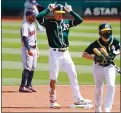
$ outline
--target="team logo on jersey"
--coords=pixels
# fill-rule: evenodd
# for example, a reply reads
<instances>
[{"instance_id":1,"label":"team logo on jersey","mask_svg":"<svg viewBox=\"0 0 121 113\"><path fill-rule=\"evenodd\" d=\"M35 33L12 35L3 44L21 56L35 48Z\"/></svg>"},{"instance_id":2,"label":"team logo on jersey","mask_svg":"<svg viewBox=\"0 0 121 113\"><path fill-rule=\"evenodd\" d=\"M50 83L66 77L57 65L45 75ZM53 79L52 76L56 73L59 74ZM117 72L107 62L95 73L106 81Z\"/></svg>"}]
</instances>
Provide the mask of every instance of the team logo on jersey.
<instances>
[{"instance_id":1,"label":"team logo on jersey","mask_svg":"<svg viewBox=\"0 0 121 113\"><path fill-rule=\"evenodd\" d=\"M64 31L69 29L69 24L62 23L64 24L62 24L63 28L63 32Z\"/></svg>"},{"instance_id":2,"label":"team logo on jersey","mask_svg":"<svg viewBox=\"0 0 121 113\"><path fill-rule=\"evenodd\" d=\"M35 34L35 30L34 30L30 32L29 31L29 36L31 36Z\"/></svg>"}]
</instances>

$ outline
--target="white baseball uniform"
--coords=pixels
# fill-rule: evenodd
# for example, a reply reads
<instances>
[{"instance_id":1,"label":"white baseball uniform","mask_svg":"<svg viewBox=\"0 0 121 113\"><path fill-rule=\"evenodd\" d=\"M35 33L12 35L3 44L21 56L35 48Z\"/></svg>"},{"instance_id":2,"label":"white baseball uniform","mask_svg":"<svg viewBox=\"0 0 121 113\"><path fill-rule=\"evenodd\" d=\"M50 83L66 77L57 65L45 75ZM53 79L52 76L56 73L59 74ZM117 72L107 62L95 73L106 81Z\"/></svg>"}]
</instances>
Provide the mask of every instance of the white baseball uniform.
<instances>
[{"instance_id":1,"label":"white baseball uniform","mask_svg":"<svg viewBox=\"0 0 121 113\"><path fill-rule=\"evenodd\" d=\"M73 11L72 10L70 14L75 18L72 20L67 19L65 20L57 21L54 19L48 19L43 17L48 14L51 11L48 8L42 12L36 17L39 23L45 27L46 29L47 36L49 45L50 46L49 57L50 76L49 91L50 97L50 101L51 103L55 101L56 99L56 90L51 87L50 84L52 80L57 81L59 71L61 67L63 67L65 71L68 75L72 89L75 103L80 102L78 101L83 99L83 98L80 93L78 83L76 70L73 62L70 56L68 49L69 44L68 39L69 28L77 25L81 23L82 22L82 18L76 13Z\"/></svg>"},{"instance_id":2,"label":"white baseball uniform","mask_svg":"<svg viewBox=\"0 0 121 113\"><path fill-rule=\"evenodd\" d=\"M99 62L101 61L95 61L93 64L93 76L96 88L95 89L95 100L96 112L97 112L101 111L102 101L103 91L104 79L106 79L107 87L107 91L105 99L104 106L105 111L111 111L113 103L115 92L115 87L116 71L115 66L107 61L108 62L104 61ZM114 56L112 60L115 58L114 52L113 54L114 49L118 51L120 48L120 43L117 38L116 38L112 36L111 37L108 42L108 43L105 44L102 39L103 38L100 38L95 41L88 46L85 51L86 52L91 55L91 54L95 54L93 50L94 48L98 48L96 49L100 50L100 48L105 48L105 49L109 55L110 56Z\"/></svg>"}]
</instances>

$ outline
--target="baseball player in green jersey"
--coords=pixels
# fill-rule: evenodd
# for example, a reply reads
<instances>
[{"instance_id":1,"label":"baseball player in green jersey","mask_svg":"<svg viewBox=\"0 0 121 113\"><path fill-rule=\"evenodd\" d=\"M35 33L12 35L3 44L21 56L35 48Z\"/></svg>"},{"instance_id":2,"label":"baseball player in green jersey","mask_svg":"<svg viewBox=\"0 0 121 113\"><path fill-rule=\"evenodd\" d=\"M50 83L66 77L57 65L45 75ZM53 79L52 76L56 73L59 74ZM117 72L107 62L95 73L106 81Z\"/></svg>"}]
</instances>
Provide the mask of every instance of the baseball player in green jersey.
<instances>
[{"instance_id":1,"label":"baseball player in green jersey","mask_svg":"<svg viewBox=\"0 0 121 113\"><path fill-rule=\"evenodd\" d=\"M36 16L36 18L41 25L45 27L49 45L50 49L49 54L49 58L50 76L49 88L50 100L50 107L53 108L60 108L60 105L57 103L56 98L56 91L55 87L57 80L60 67L63 67L66 73L67 73L70 80L71 85L73 93L75 105L80 105L90 104L91 100L85 99L81 96L79 89L78 83L76 69L75 71L75 66L70 56L68 49L69 45L68 36L69 32L69 28L79 25L83 20L82 19L78 14L73 11L72 12L72 7L69 5L65 4L65 6L64 6L60 4L49 4L48 8L43 11ZM68 19L64 19L64 16L66 12L70 13L73 17L74 19L72 20ZM54 19L49 19L45 17L50 11L52 11L54 15Z\"/></svg>"},{"instance_id":2,"label":"baseball player in green jersey","mask_svg":"<svg viewBox=\"0 0 121 113\"><path fill-rule=\"evenodd\" d=\"M90 60L94 60L93 67L93 75L96 87L95 90L95 111L98 112L102 112L102 108L101 107L102 103L103 87L104 82L104 78L106 79L107 87L107 94L105 98L104 108L105 112L111 112L113 102L114 98L115 90L115 86L116 70L115 66L112 64L114 64L113 61L116 55L120 54L120 43L118 39L112 36L112 30L111 26L107 23L102 23L104 24L100 24L99 28L99 32L100 38L95 41L88 46L84 52L82 56L82 57Z\"/></svg>"}]
</instances>

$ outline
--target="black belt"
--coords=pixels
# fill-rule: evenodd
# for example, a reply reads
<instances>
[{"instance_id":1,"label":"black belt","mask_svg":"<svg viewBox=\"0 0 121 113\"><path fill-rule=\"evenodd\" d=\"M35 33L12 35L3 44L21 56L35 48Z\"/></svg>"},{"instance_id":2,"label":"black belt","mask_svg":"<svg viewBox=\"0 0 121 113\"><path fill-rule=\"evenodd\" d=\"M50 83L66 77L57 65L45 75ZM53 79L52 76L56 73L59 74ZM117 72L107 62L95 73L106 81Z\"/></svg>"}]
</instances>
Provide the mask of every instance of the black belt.
<instances>
[{"instance_id":1,"label":"black belt","mask_svg":"<svg viewBox=\"0 0 121 113\"><path fill-rule=\"evenodd\" d=\"M111 64L98 64L101 66L106 67L110 65Z\"/></svg>"},{"instance_id":2,"label":"black belt","mask_svg":"<svg viewBox=\"0 0 121 113\"><path fill-rule=\"evenodd\" d=\"M97 65L105 67L111 65L106 63L107 64L100 64L99 62L95 62L95 64L99 64Z\"/></svg>"},{"instance_id":3,"label":"black belt","mask_svg":"<svg viewBox=\"0 0 121 113\"><path fill-rule=\"evenodd\" d=\"M37 45L30 45L30 48L34 48L35 50L36 46Z\"/></svg>"},{"instance_id":4,"label":"black belt","mask_svg":"<svg viewBox=\"0 0 121 113\"><path fill-rule=\"evenodd\" d=\"M66 48L54 48L53 51L64 52L68 49Z\"/></svg>"}]
</instances>

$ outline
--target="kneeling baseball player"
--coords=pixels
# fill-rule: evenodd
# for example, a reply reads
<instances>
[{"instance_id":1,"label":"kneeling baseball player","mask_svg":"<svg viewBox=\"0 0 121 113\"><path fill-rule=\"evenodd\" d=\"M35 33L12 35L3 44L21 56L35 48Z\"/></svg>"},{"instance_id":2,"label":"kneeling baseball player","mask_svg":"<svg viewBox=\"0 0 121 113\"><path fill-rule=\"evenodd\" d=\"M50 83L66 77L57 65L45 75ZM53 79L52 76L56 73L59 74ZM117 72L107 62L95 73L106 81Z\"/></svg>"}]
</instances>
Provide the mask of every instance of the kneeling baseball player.
<instances>
[{"instance_id":1,"label":"kneeling baseball player","mask_svg":"<svg viewBox=\"0 0 121 113\"><path fill-rule=\"evenodd\" d=\"M98 112L102 112L102 100L103 90L104 78L106 79L107 85L107 94L105 98L104 108L105 112L111 112L112 108L112 106L114 98L115 91L115 87L116 69L120 74L120 72L117 68L113 61L116 55L120 54L120 43L118 39L112 36L112 30L111 26L107 23L102 23L104 24L100 24L99 28L99 32L100 38L95 41L88 46L84 52L82 56L82 57L90 60L94 60L93 67L93 75L96 87L95 90L95 111Z\"/></svg>"}]
</instances>

